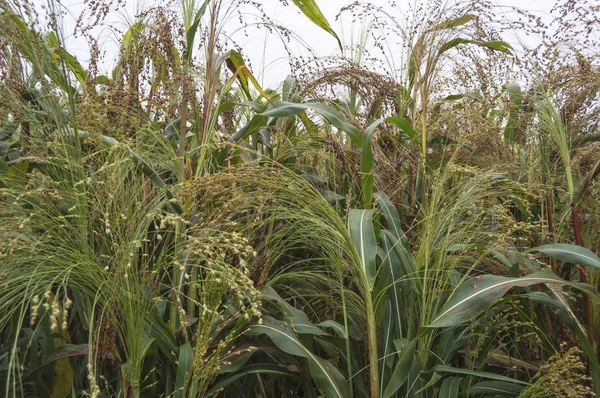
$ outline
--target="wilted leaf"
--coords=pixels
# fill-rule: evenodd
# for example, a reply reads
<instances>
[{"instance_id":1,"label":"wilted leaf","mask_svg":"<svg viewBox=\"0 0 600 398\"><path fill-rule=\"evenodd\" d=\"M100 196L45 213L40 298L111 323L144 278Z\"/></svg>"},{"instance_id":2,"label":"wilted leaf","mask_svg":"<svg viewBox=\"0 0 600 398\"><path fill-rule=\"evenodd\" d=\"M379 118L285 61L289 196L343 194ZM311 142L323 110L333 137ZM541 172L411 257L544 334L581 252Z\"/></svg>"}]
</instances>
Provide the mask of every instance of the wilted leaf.
<instances>
[{"instance_id":1,"label":"wilted leaf","mask_svg":"<svg viewBox=\"0 0 600 398\"><path fill-rule=\"evenodd\" d=\"M337 40L340 50L343 50L343 47L339 38L335 32L331 27L329 23L323 14L314 0L293 0L295 5L314 23L332 35Z\"/></svg>"}]
</instances>

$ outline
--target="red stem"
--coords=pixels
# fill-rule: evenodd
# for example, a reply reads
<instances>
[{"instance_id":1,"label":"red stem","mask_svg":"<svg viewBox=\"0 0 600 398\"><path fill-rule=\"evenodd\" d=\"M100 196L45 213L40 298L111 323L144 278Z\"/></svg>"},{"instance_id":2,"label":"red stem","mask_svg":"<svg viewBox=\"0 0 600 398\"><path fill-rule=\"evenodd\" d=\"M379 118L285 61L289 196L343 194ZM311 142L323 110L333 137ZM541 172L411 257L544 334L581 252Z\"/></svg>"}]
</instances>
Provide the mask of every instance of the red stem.
<instances>
[{"instance_id":1,"label":"red stem","mask_svg":"<svg viewBox=\"0 0 600 398\"><path fill-rule=\"evenodd\" d=\"M575 203L571 203L571 207L573 226L576 244L583 247L580 218L579 216L578 209ZM593 342L593 336L591 335L592 329L590 324L591 318L590 299L588 295L584 293L583 297L584 303L584 323L585 323L590 341ZM588 279L587 273L584 267L578 264L578 266L580 273L580 282L587 283Z\"/></svg>"}]
</instances>

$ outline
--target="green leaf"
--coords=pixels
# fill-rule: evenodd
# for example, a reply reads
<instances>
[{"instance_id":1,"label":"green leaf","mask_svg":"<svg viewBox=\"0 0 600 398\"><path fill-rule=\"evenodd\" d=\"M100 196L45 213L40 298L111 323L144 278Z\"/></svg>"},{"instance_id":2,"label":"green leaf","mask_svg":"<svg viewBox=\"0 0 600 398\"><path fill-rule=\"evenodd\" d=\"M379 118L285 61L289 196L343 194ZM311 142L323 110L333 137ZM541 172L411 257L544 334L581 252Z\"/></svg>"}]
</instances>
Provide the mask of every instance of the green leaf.
<instances>
[{"instance_id":1,"label":"green leaf","mask_svg":"<svg viewBox=\"0 0 600 398\"><path fill-rule=\"evenodd\" d=\"M130 155L131 155L134 162L141 170L143 174L147 176L153 183L155 185L164 192L169 201L168 207L174 212L181 214L183 211L177 199L172 192L160 177L144 159L131 149L125 145L125 147ZM98 137L102 143L113 146L120 145L119 141L111 137L102 135ZM78 135L83 139L94 136L87 132L78 129Z\"/></svg>"},{"instance_id":2,"label":"green leaf","mask_svg":"<svg viewBox=\"0 0 600 398\"><path fill-rule=\"evenodd\" d=\"M438 51L438 56L449 50L461 44L474 44L483 47L489 48L493 50L498 51L509 54L513 54L511 53L512 47L508 43L501 41L484 41L472 40L458 37L447 42L442 45Z\"/></svg>"},{"instance_id":3,"label":"green leaf","mask_svg":"<svg viewBox=\"0 0 600 398\"><path fill-rule=\"evenodd\" d=\"M320 190L319 192L329 203L334 204L334 203L342 201L346 199L346 197L335 192L328 190Z\"/></svg>"},{"instance_id":4,"label":"green leaf","mask_svg":"<svg viewBox=\"0 0 600 398\"><path fill-rule=\"evenodd\" d=\"M464 25L476 18L476 15L467 14L462 16L442 22L430 29L430 31L435 31L439 30L450 29L460 26Z\"/></svg>"},{"instance_id":5,"label":"green leaf","mask_svg":"<svg viewBox=\"0 0 600 398\"><path fill-rule=\"evenodd\" d=\"M411 276L408 280L408 284L415 293L421 294L422 290L422 284L420 278L412 277L418 274L417 266L414 260L410 254L407 247L402 244L388 229L384 229L381 231L382 235L382 239L387 239L399 261L404 271L404 276Z\"/></svg>"},{"instance_id":6,"label":"green leaf","mask_svg":"<svg viewBox=\"0 0 600 398\"><path fill-rule=\"evenodd\" d=\"M343 51L343 47L341 42L339 38L335 32L331 27L329 23L319 8L314 0L293 0L294 4L314 23L332 35L337 40L340 50Z\"/></svg>"},{"instance_id":7,"label":"green leaf","mask_svg":"<svg viewBox=\"0 0 600 398\"><path fill-rule=\"evenodd\" d=\"M523 381L500 375L495 373L479 371L469 370L471 369L455 368L450 366L444 365L435 365L431 370L432 372L447 373L464 375L500 381L528 386L530 384Z\"/></svg>"},{"instance_id":8,"label":"green leaf","mask_svg":"<svg viewBox=\"0 0 600 398\"><path fill-rule=\"evenodd\" d=\"M253 133L259 128L266 125L266 117L259 115L254 115L249 123L248 123L240 129L231 137L232 141L237 142L247 137Z\"/></svg>"},{"instance_id":9,"label":"green leaf","mask_svg":"<svg viewBox=\"0 0 600 398\"><path fill-rule=\"evenodd\" d=\"M488 41L484 42L480 41L473 41L472 43L477 45L480 46L489 48L496 51L502 52L508 54L512 54L512 46L511 46L507 43L503 41Z\"/></svg>"},{"instance_id":10,"label":"green leaf","mask_svg":"<svg viewBox=\"0 0 600 398\"><path fill-rule=\"evenodd\" d=\"M415 130L412 127L409 121L403 118L399 117L388 117L384 120L387 122L393 124L399 128L405 133L406 133L409 138L412 139L419 136L419 133Z\"/></svg>"},{"instance_id":11,"label":"green leaf","mask_svg":"<svg viewBox=\"0 0 600 398\"><path fill-rule=\"evenodd\" d=\"M243 57L238 51L232 49L227 52L225 61L227 66L231 72L235 74L238 70L237 78L244 92L249 100L252 100L249 89L249 84L250 74L249 70L245 67L245 63Z\"/></svg>"},{"instance_id":12,"label":"green leaf","mask_svg":"<svg viewBox=\"0 0 600 398\"><path fill-rule=\"evenodd\" d=\"M192 23L186 32L186 47L184 53L183 58L188 60L191 59L195 37L201 20L206 10L206 8L210 0L205 0L198 10L196 14Z\"/></svg>"},{"instance_id":13,"label":"green leaf","mask_svg":"<svg viewBox=\"0 0 600 398\"><path fill-rule=\"evenodd\" d=\"M570 283L554 275L551 270L545 269L535 273L521 277L514 278L492 275L486 275L468 279L461 284L454 292L451 297L437 316L428 327L447 327L459 325L479 315L486 309L497 301L510 289L514 287L525 287L544 283L557 284L567 284L581 288L581 284Z\"/></svg>"},{"instance_id":14,"label":"green leaf","mask_svg":"<svg viewBox=\"0 0 600 398\"><path fill-rule=\"evenodd\" d=\"M147 336L143 336L142 339L142 344L140 352L140 358L145 358L148 353L149 350L152 345L156 340L157 339L153 338Z\"/></svg>"},{"instance_id":15,"label":"green leaf","mask_svg":"<svg viewBox=\"0 0 600 398\"><path fill-rule=\"evenodd\" d=\"M251 374L270 374L283 376L287 379L289 378L293 379L298 377L283 367L270 364L252 364L241 369L233 375L226 378L213 385L205 394L206 398L218 393L221 389L225 388L237 380Z\"/></svg>"},{"instance_id":16,"label":"green leaf","mask_svg":"<svg viewBox=\"0 0 600 398\"><path fill-rule=\"evenodd\" d=\"M48 38L48 44L52 49L54 58L59 62L64 62L69 69L73 74L77 80L86 90L89 88L87 84L88 78L88 74L74 56L67 52L64 48L60 46L55 32L50 32Z\"/></svg>"},{"instance_id":17,"label":"green leaf","mask_svg":"<svg viewBox=\"0 0 600 398\"><path fill-rule=\"evenodd\" d=\"M219 368L219 373L232 373L237 371L244 366L253 355L257 352L262 350L258 346L254 345L250 346L246 345L240 345L232 352L227 355L227 360L220 363ZM277 349L274 346L273 349Z\"/></svg>"},{"instance_id":18,"label":"green leaf","mask_svg":"<svg viewBox=\"0 0 600 398\"><path fill-rule=\"evenodd\" d=\"M582 199L587 189L590 185L593 180L600 174L600 158L595 164L593 168L589 170L589 171L581 181L574 193L573 200L572 202L576 205L578 205ZM576 146L572 144L573 150Z\"/></svg>"},{"instance_id":19,"label":"green leaf","mask_svg":"<svg viewBox=\"0 0 600 398\"><path fill-rule=\"evenodd\" d=\"M297 334L305 334L317 336L329 336L329 334L312 323L304 316L298 317L289 317L285 319L290 323Z\"/></svg>"},{"instance_id":20,"label":"green leaf","mask_svg":"<svg viewBox=\"0 0 600 398\"><path fill-rule=\"evenodd\" d=\"M99 84L107 86L111 86L112 85L112 81L106 76L103 75L96 77L95 82L97 84Z\"/></svg>"},{"instance_id":21,"label":"green leaf","mask_svg":"<svg viewBox=\"0 0 600 398\"><path fill-rule=\"evenodd\" d=\"M582 349L587 355L592 365L599 374L600 372L600 364L594 349L591 345L589 341L584 327L577 318L564 295L556 289L551 288L550 293L546 294L541 292L535 292L522 295L529 299L550 307L555 309L558 317L568 328L575 332L577 336Z\"/></svg>"},{"instance_id":22,"label":"green leaf","mask_svg":"<svg viewBox=\"0 0 600 398\"><path fill-rule=\"evenodd\" d=\"M409 83L409 88L414 87L416 84L417 73L416 73L419 68L417 64L413 49L409 57L407 71L408 71ZM411 97L412 104L414 102Z\"/></svg>"},{"instance_id":23,"label":"green leaf","mask_svg":"<svg viewBox=\"0 0 600 398\"><path fill-rule=\"evenodd\" d=\"M519 85L515 83L507 83L504 87L509 96L510 106L509 113L509 117L506 126L504 130L504 137L505 143L509 144L509 145L513 143L520 109L522 108L522 103L523 97L521 89Z\"/></svg>"},{"instance_id":24,"label":"green leaf","mask_svg":"<svg viewBox=\"0 0 600 398\"><path fill-rule=\"evenodd\" d=\"M280 296L275 289L270 286L265 286L261 292L263 297L277 304L278 306L283 312L287 317L303 317L307 319L307 317L305 313L291 305Z\"/></svg>"},{"instance_id":25,"label":"green leaf","mask_svg":"<svg viewBox=\"0 0 600 398\"><path fill-rule=\"evenodd\" d=\"M430 380L422 387L417 391L417 394L422 392L426 390L438 382L441 377L441 375L435 372L434 372Z\"/></svg>"},{"instance_id":26,"label":"green leaf","mask_svg":"<svg viewBox=\"0 0 600 398\"><path fill-rule=\"evenodd\" d=\"M191 369L194 355L190 342L186 342L186 343L179 347L179 355L178 360L176 377L174 394L174 398L179 398L183 397L184 389L184 385L188 371Z\"/></svg>"},{"instance_id":27,"label":"green leaf","mask_svg":"<svg viewBox=\"0 0 600 398\"><path fill-rule=\"evenodd\" d=\"M328 362L318 357L302 344L296 335L287 325L270 318L265 317L262 324L252 325L247 332L248 335L256 335L265 334L283 351L289 354L299 356L307 359L309 364L311 375L317 384L323 391L325 396L330 397L340 397L342 398L350 396L347 385L344 378L338 370Z\"/></svg>"},{"instance_id":28,"label":"green leaf","mask_svg":"<svg viewBox=\"0 0 600 398\"><path fill-rule=\"evenodd\" d=\"M401 266L400 261L393 249L388 235L382 234L381 237L381 242L385 256L385 260L382 265L384 267L389 267L389 274L391 278L388 287L388 294L390 302L389 312L390 310L389 325L383 327L386 332L386 337L384 346L387 353L387 345L390 331L386 328L391 328L395 329L397 337L404 337L402 320L403 318L401 309L402 307L402 298L399 294L400 286L396 282L400 280L401 273Z\"/></svg>"},{"instance_id":29,"label":"green leaf","mask_svg":"<svg viewBox=\"0 0 600 398\"><path fill-rule=\"evenodd\" d=\"M40 77L47 76L64 92L74 94L76 89L70 86L68 80L47 45L39 41L37 33L31 30L20 16L10 11L5 11L0 13L0 17L5 18L14 24L14 27L19 31L12 34L19 35L19 40L15 45L20 54L31 63L32 71ZM3 27L8 22L2 21Z\"/></svg>"},{"instance_id":30,"label":"green leaf","mask_svg":"<svg viewBox=\"0 0 600 398\"><path fill-rule=\"evenodd\" d=\"M331 320L327 320L318 324L317 325L317 326L322 327L328 327L332 328L339 337L346 338L346 334L345 331L344 326L337 322Z\"/></svg>"},{"instance_id":31,"label":"green leaf","mask_svg":"<svg viewBox=\"0 0 600 398\"><path fill-rule=\"evenodd\" d=\"M300 176L300 177L309 182L313 184L328 183L326 182L328 181L314 173L303 173L298 175Z\"/></svg>"},{"instance_id":32,"label":"green leaf","mask_svg":"<svg viewBox=\"0 0 600 398\"><path fill-rule=\"evenodd\" d=\"M273 102L273 106L262 113L263 116L279 118L277 117L287 117L296 115L303 111L310 110L317 112L326 119L334 126L339 129L346 132L357 147L360 147L362 143L362 135L359 129L350 123L344 118L343 114L327 105L320 103L293 103L278 100Z\"/></svg>"},{"instance_id":33,"label":"green leaf","mask_svg":"<svg viewBox=\"0 0 600 398\"><path fill-rule=\"evenodd\" d=\"M377 206L379 211L384 217L387 223L388 230L397 238L395 239L400 239L402 244L408 249L408 240L406 236L401 227L401 223L399 214L396 208L386 194L382 192L378 192L373 195Z\"/></svg>"},{"instance_id":34,"label":"green leaf","mask_svg":"<svg viewBox=\"0 0 600 398\"><path fill-rule=\"evenodd\" d=\"M281 98L284 101L291 101L292 94L295 86L295 80L292 76L288 76L283 82Z\"/></svg>"},{"instance_id":35,"label":"green leaf","mask_svg":"<svg viewBox=\"0 0 600 398\"><path fill-rule=\"evenodd\" d=\"M374 178L373 173L373 157L371 139L377 126L383 122L383 119L378 119L369 125L365 130L363 135L361 152L360 157L360 166L362 185L362 190L364 203L364 207L371 208L373 193Z\"/></svg>"},{"instance_id":36,"label":"green leaf","mask_svg":"<svg viewBox=\"0 0 600 398\"><path fill-rule=\"evenodd\" d=\"M517 384L513 382L495 381L484 381L476 384L470 387L469 392L472 394L488 394L492 396L500 395L505 396L512 396L516 397L522 392L525 386Z\"/></svg>"},{"instance_id":37,"label":"green leaf","mask_svg":"<svg viewBox=\"0 0 600 398\"><path fill-rule=\"evenodd\" d=\"M172 363L175 363L175 357L171 354L177 351L177 347L174 333L170 327L162 320L159 310L155 306L152 310L148 318L151 329L150 334L157 340L155 340L157 347L161 349L163 353Z\"/></svg>"},{"instance_id":38,"label":"green leaf","mask_svg":"<svg viewBox=\"0 0 600 398\"><path fill-rule=\"evenodd\" d=\"M254 102L251 97L249 90L249 83L251 83L258 92L269 101L269 96L262 88L254 76L246 65L240 53L232 49L221 55L216 61L215 76L217 80L221 65L225 62L227 67L229 68L233 75L227 82L221 90L218 100L219 103L225 94L231 89L233 82L237 79L241 86L250 103ZM216 115L213 115L213 120L211 120L211 124L213 127L216 122Z\"/></svg>"},{"instance_id":39,"label":"green leaf","mask_svg":"<svg viewBox=\"0 0 600 398\"><path fill-rule=\"evenodd\" d=\"M42 366L45 366L53 362L66 358L76 356L87 356L89 351L88 344L81 344L77 345L71 344L63 344L55 350L52 353L44 362Z\"/></svg>"},{"instance_id":40,"label":"green leaf","mask_svg":"<svg viewBox=\"0 0 600 398\"><path fill-rule=\"evenodd\" d=\"M146 28L146 24L143 22L135 22L127 31L123 36L121 44L122 49L125 50L130 51L130 46L134 44L133 40L139 38L142 32Z\"/></svg>"},{"instance_id":41,"label":"green leaf","mask_svg":"<svg viewBox=\"0 0 600 398\"><path fill-rule=\"evenodd\" d=\"M4 177L4 173L0 172L0 179L2 179L5 185L11 188L24 188L27 183L27 176L29 169L29 160L25 159L9 167Z\"/></svg>"},{"instance_id":42,"label":"green leaf","mask_svg":"<svg viewBox=\"0 0 600 398\"><path fill-rule=\"evenodd\" d=\"M439 396L441 397L454 398L458 397L459 387L462 379L463 378L459 377L452 376L444 379L440 388Z\"/></svg>"},{"instance_id":43,"label":"green leaf","mask_svg":"<svg viewBox=\"0 0 600 398\"><path fill-rule=\"evenodd\" d=\"M376 275L376 266L377 244L373 226L374 209L351 209L348 215L348 226L351 238L360 258L361 263L360 265L367 282L369 289L372 289Z\"/></svg>"},{"instance_id":44,"label":"green leaf","mask_svg":"<svg viewBox=\"0 0 600 398\"><path fill-rule=\"evenodd\" d=\"M398 360L390 379L383 392L383 398L388 398L394 395L403 385L407 380L415 355L415 345L416 339L409 341L405 339L394 340L394 342L399 352L398 355Z\"/></svg>"},{"instance_id":45,"label":"green leaf","mask_svg":"<svg viewBox=\"0 0 600 398\"><path fill-rule=\"evenodd\" d=\"M554 244L549 244L535 247L523 253L524 254L536 251L541 252L549 256L561 261L574 264L579 264L589 266L596 268L600 268L600 258L595 253L588 249L577 245L560 243L556 243Z\"/></svg>"}]
</instances>

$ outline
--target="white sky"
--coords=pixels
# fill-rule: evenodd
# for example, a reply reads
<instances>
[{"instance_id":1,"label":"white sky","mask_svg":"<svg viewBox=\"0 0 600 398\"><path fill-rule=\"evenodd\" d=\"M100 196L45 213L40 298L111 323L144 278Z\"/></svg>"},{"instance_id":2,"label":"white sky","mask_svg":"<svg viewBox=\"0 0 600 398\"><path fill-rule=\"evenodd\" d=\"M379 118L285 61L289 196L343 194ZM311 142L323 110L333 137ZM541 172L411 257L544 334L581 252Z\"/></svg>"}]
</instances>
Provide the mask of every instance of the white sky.
<instances>
[{"instance_id":1,"label":"white sky","mask_svg":"<svg viewBox=\"0 0 600 398\"><path fill-rule=\"evenodd\" d=\"M286 60L287 54L277 37L269 36L263 32L247 38L241 34L236 35L237 43L241 45L243 56L251 62L253 72L266 87L277 85L289 74L289 68ZM334 38L315 25L296 9L291 0L287 1L291 4L287 8L278 0L258 0L263 6L264 11L275 21L289 28L301 37L318 56L329 56L340 53ZM101 66L101 72L109 74L122 36L117 36L113 33L114 29L107 29L106 26L115 27L122 32L126 30L128 24L135 20L135 16L139 11L149 8L148 3L141 0L126 0L125 9L118 13L112 12L104 21L105 27L96 27L94 33L100 40L101 50L105 52L105 61ZM75 25L75 19L85 7L83 0L62 0L61 3L67 12L64 22L67 49L85 65L89 56L89 49L84 39L74 39L71 34ZM318 5L332 27L345 42L349 43L352 32L357 33L362 27L358 24L353 26L349 15L342 21L334 20L340 8L353 2L352 0L317 0ZM496 4L503 6L515 6L543 16L547 19L555 0L495 0ZM370 3L389 9L388 0L371 0ZM512 45L516 39L527 42L533 39L528 37L508 38ZM33 0L35 4L43 4L47 0ZM236 18L232 23L233 28L239 23ZM391 14L401 17L396 9ZM412 0L398 0L398 3L405 3ZM162 4L158 1L152 4Z\"/></svg>"}]
</instances>

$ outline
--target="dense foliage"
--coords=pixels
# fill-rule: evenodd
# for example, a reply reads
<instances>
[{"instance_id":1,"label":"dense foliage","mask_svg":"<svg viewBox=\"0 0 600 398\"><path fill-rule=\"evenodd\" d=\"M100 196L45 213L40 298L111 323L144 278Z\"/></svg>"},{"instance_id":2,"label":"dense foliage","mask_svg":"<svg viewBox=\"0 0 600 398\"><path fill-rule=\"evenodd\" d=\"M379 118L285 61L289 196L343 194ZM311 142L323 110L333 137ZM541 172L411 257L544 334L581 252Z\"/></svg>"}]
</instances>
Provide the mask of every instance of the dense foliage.
<instances>
[{"instance_id":1,"label":"dense foliage","mask_svg":"<svg viewBox=\"0 0 600 398\"><path fill-rule=\"evenodd\" d=\"M572 0L557 2L550 21L521 10L507 10L485 0L448 5L435 1L402 9L354 3L340 10L361 20L365 27L357 43L337 34L313 0L293 1L295 7L341 49L338 57L293 57L294 32L270 20L259 3L242 0L184 0L143 11L119 37L118 60L105 72L95 26L123 2L88 1L75 31L90 44L90 60L81 63L66 49L60 2L49 2L42 17L28 1L0 2L0 388L5 397L424 397L578 397L600 393L600 258L600 222L599 37L600 5ZM256 28L280 37L289 50L291 76L274 89L262 88L228 30L240 16L241 30ZM540 39L531 46L507 39L507 31Z\"/></svg>"}]
</instances>

